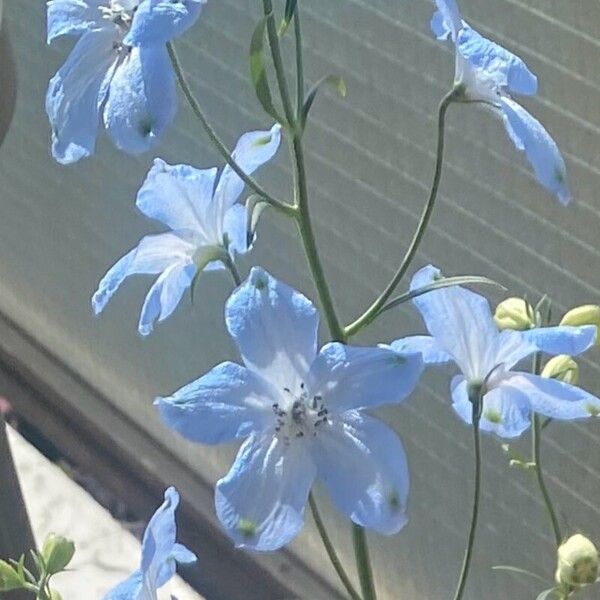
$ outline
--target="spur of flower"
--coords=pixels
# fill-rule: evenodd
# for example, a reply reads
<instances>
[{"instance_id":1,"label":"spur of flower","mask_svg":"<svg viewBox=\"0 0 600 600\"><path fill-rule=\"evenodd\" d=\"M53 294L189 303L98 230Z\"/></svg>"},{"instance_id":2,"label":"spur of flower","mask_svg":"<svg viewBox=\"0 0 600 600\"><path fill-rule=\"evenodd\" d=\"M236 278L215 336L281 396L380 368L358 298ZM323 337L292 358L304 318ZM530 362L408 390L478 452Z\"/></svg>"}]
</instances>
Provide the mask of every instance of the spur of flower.
<instances>
[{"instance_id":1,"label":"spur of flower","mask_svg":"<svg viewBox=\"0 0 600 600\"><path fill-rule=\"evenodd\" d=\"M149 522L144 534L142 544L142 554L140 567L125 580L105 595L103 600L157 600L157 590L166 584L175 574L177 563L184 564L190 564L197 560L195 555L183 545L176 543L176 533L175 512L179 503L179 494L175 488L171 487L165 491L163 504L156 511Z\"/></svg>"},{"instance_id":2,"label":"spur of flower","mask_svg":"<svg viewBox=\"0 0 600 600\"><path fill-rule=\"evenodd\" d=\"M486 298L465 288L455 286L436 290L415 298L413 302L420 312L430 335L404 338L392 343L391 347L400 352L421 351L425 364L433 364L453 361L462 372L452 380L451 391L454 411L469 425L472 421L472 404L469 398L470 390L477 389L482 396L481 429L505 438L516 437L528 428L532 411L561 421L600 415L600 399L576 386L554 379L548 378L512 369L523 359L537 352L574 355L580 354L595 343L596 327L592 325L579 327L565 326L532 328L526 331L498 330ZM411 289L415 290L431 283L441 277L440 270L430 265L417 272L411 281Z\"/></svg>"},{"instance_id":3,"label":"spur of flower","mask_svg":"<svg viewBox=\"0 0 600 600\"><path fill-rule=\"evenodd\" d=\"M47 5L47 43L60 36L69 35L79 38L67 60L50 82L46 98L46 110L52 129L52 154L59 163L68 164L93 154L99 125L101 121L114 144L125 152L138 153L148 150L172 121L176 111L176 83L166 46L167 41L181 34L196 21L206 0L48 0Z\"/></svg>"},{"instance_id":4,"label":"spur of flower","mask_svg":"<svg viewBox=\"0 0 600 600\"><path fill-rule=\"evenodd\" d=\"M434 14L431 23L432 32L440 40L451 39L456 49L455 84L466 100L485 103L502 118L509 137L517 149L525 154L539 182L565 205L571 200L571 194L568 185L565 162L556 144L543 126L519 104L512 98L510 94L536 95L538 83L536 76L529 70L523 60L501 46L484 37L462 20L456 0L434 0L438 9Z\"/></svg>"},{"instance_id":5,"label":"spur of flower","mask_svg":"<svg viewBox=\"0 0 600 600\"><path fill-rule=\"evenodd\" d=\"M226 164L219 177L216 168L200 170L187 165L170 166L160 159L156 159L137 195L136 205L143 214L166 225L170 231L142 238L138 245L119 260L104 276L92 298L92 306L95 313L99 314L125 279L134 274L159 274L145 298L137 330L143 335L148 335L153 329L155 321L162 321L172 314L184 293L202 271L222 269L239 254L250 250L245 207L237 201L244 188L244 181ZM281 136L280 127L277 123L270 130L249 132L240 137L232 154L237 163L246 174L250 174L273 157L279 147Z\"/></svg>"},{"instance_id":6,"label":"spur of flower","mask_svg":"<svg viewBox=\"0 0 600 600\"><path fill-rule=\"evenodd\" d=\"M164 422L191 441L215 444L246 438L229 473L216 484L215 497L217 516L236 545L263 551L275 550L291 541L302 528L308 495L316 478L325 486L337 508L358 524L385 534L397 533L405 523L409 478L405 452L397 435L381 421L364 413L366 409L400 402L412 392L422 371L421 354L398 353L388 348L355 347L333 342L317 350L318 312L308 299L257 266L226 303L226 324L242 356L243 366L232 362L223 362L198 379L169 396L155 401Z\"/></svg>"}]
</instances>

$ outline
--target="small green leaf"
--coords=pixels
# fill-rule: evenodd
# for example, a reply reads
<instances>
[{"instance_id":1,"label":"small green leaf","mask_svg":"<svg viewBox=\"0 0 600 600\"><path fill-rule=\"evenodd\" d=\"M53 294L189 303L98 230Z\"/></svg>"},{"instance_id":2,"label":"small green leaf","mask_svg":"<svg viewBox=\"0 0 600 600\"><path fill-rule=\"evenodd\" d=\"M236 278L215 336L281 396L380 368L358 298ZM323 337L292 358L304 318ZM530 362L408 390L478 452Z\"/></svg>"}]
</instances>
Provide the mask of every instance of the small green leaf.
<instances>
[{"instance_id":1,"label":"small green leaf","mask_svg":"<svg viewBox=\"0 0 600 600\"><path fill-rule=\"evenodd\" d=\"M66 568L74 556L75 550L75 546L72 541L62 536L50 533L46 539L42 548L41 557L45 563L46 571L49 575L53 575L62 571Z\"/></svg>"},{"instance_id":2,"label":"small green leaf","mask_svg":"<svg viewBox=\"0 0 600 600\"><path fill-rule=\"evenodd\" d=\"M300 130L303 131L306 125L308 115L313 104L317 93L323 84L327 84L333 86L339 94L340 96L345 97L347 92L346 84L342 77L334 75L329 75L322 78L310 88L305 97L300 116Z\"/></svg>"},{"instance_id":3,"label":"small green leaf","mask_svg":"<svg viewBox=\"0 0 600 600\"><path fill-rule=\"evenodd\" d=\"M278 31L278 35L280 38L285 34L294 15L297 5L297 0L286 0L285 10L284 13L284 17L281 23Z\"/></svg>"},{"instance_id":4,"label":"small green leaf","mask_svg":"<svg viewBox=\"0 0 600 600\"><path fill-rule=\"evenodd\" d=\"M259 22L252 36L250 47L250 68L251 80L255 90L258 99L264 110L278 122L284 124L284 120L278 113L273 103L264 57L266 28L267 22L271 15L268 15Z\"/></svg>"},{"instance_id":5,"label":"small green leaf","mask_svg":"<svg viewBox=\"0 0 600 600\"><path fill-rule=\"evenodd\" d=\"M24 577L20 576L16 569L8 563L0 559L0 591L8 591L22 588L25 582Z\"/></svg>"}]
</instances>

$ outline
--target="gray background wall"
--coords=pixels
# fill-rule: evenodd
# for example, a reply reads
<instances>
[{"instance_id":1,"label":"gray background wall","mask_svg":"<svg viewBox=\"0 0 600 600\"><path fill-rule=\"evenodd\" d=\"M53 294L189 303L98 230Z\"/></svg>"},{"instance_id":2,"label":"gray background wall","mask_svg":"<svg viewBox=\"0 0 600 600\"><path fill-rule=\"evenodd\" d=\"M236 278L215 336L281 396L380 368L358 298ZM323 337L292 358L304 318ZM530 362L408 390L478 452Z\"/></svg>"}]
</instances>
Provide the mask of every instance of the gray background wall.
<instances>
[{"instance_id":1,"label":"gray background wall","mask_svg":"<svg viewBox=\"0 0 600 600\"><path fill-rule=\"evenodd\" d=\"M43 109L45 86L72 46L68 40L49 49L45 45L45 6L40 0L12 0L6 3L7 21L19 69L19 99L14 124L0 155L2 210L0 224L0 309L114 402L114 409L144 425L164 448L195 467L199 477L214 481L225 472L235 449L210 449L188 444L170 434L157 420L151 398L171 391L236 353L223 328L222 305L230 290L228 278L212 274L203 280L193 308L186 299L171 319L144 341L134 329L149 280L128 281L99 320L92 317L88 300L104 271L153 226L135 211L133 200L153 155L132 158L119 153L102 138L95 158L67 168L54 164L48 153L48 127ZM577 303L600 301L599 237L600 129L600 5L590 0L462 1L463 14L473 26L519 53L540 77L541 96L525 103L553 134L565 155L576 200L566 211L540 189L508 142L500 123L477 110L454 106L449 113L447 157L438 208L415 265L433 261L449 273L487 274L518 294L551 295L557 313ZM432 39L428 26L433 4L427 0L303 0L307 72L310 82L331 71L343 75L350 90L345 100L329 95L318 98L306 137L312 201L317 233L337 304L345 320L355 317L389 278L415 226L429 184L433 163L436 104L452 81L452 53ZM384 411L405 442L413 475L409 525L397 537L370 537L381 598L443 599L454 585L462 554L471 496L471 433L454 417L447 400L448 373L430 372L414 397L402 408ZM493 564L514 564L551 575L554 561L549 525L531 476L508 469L497 439L485 439L484 506L468 599L532 598L537 586L490 570ZM269 124L258 109L247 76L247 47L259 10L259 1L211 0L200 23L178 45L195 90L218 130L231 145L242 131ZM551 426L544 447L551 489L570 532L583 529L600 541L598 517L600 426L599 421ZM243 268L257 262L314 296L293 228L272 214L262 221L258 244ZM221 162L181 99L177 122L154 153L169 161L208 166ZM367 343L385 341L422 328L413 311L409 308L389 314L360 339ZM336 581L310 526L293 545L320 572ZM284 151L262 181L283 196L291 174ZM600 394L598 352L591 352L584 361L582 384ZM351 560L348 528L340 521L331 529L344 557Z\"/></svg>"}]
</instances>

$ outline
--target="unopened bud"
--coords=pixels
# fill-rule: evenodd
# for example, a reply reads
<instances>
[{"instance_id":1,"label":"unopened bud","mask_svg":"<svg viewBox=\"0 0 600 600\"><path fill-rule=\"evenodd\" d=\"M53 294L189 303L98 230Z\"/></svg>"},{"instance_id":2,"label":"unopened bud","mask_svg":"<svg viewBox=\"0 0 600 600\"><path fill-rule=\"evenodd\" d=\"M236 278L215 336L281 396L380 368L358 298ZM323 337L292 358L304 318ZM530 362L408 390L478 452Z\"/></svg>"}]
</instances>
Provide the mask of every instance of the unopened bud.
<instances>
[{"instance_id":1,"label":"unopened bud","mask_svg":"<svg viewBox=\"0 0 600 600\"><path fill-rule=\"evenodd\" d=\"M498 304L495 311L494 320L497 326L500 330L509 329L521 331L530 329L536 325L536 316L533 307L522 298L511 297Z\"/></svg>"},{"instance_id":2,"label":"unopened bud","mask_svg":"<svg viewBox=\"0 0 600 600\"><path fill-rule=\"evenodd\" d=\"M599 556L596 548L593 543L581 534L576 534L571 537L558 548L558 562L556 574L556 580L560 585L577 586L587 585L593 583L597 580L599 572Z\"/></svg>"},{"instance_id":3,"label":"unopened bud","mask_svg":"<svg viewBox=\"0 0 600 600\"><path fill-rule=\"evenodd\" d=\"M572 385L577 385L579 378L579 369L578 365L571 356L563 354L564 355L558 355L550 359L546 364L541 374L543 377L556 379Z\"/></svg>"},{"instance_id":4,"label":"unopened bud","mask_svg":"<svg viewBox=\"0 0 600 600\"><path fill-rule=\"evenodd\" d=\"M41 554L44 560L46 568L48 574L52 575L60 572L64 570L70 562L75 552L75 547L73 542L61 536L53 534L49 534L44 543Z\"/></svg>"},{"instance_id":5,"label":"unopened bud","mask_svg":"<svg viewBox=\"0 0 600 600\"><path fill-rule=\"evenodd\" d=\"M559 325L576 326L595 325L600 331L600 306L596 305L583 305L574 308L567 312L563 317ZM597 334L596 341L596 345L600 344L600 340Z\"/></svg>"}]
</instances>

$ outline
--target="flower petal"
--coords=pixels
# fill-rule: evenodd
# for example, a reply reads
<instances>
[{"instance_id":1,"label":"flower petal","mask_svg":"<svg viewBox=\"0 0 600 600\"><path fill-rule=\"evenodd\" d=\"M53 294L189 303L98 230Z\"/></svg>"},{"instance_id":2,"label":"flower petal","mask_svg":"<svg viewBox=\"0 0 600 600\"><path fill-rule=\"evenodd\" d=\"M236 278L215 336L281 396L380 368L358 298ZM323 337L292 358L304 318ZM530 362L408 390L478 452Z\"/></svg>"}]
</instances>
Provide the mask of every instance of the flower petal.
<instances>
[{"instance_id":1,"label":"flower petal","mask_svg":"<svg viewBox=\"0 0 600 600\"><path fill-rule=\"evenodd\" d=\"M143 576L141 570L136 570L132 575L108 592L103 598L103 600L130 600L139 598L143 588Z\"/></svg>"},{"instance_id":2,"label":"flower petal","mask_svg":"<svg viewBox=\"0 0 600 600\"><path fill-rule=\"evenodd\" d=\"M229 535L238 547L246 547L261 551L277 550L291 541L303 527L305 506L315 477L316 468L303 443L287 444L269 435L263 438L252 436L243 444L229 473L217 483L215 494L216 511L219 519Z\"/></svg>"},{"instance_id":3,"label":"flower petal","mask_svg":"<svg viewBox=\"0 0 600 600\"><path fill-rule=\"evenodd\" d=\"M229 244L228 249L233 253L244 254L250 249L248 242L247 211L244 205L236 204L226 211L223 226L224 232L227 236Z\"/></svg>"},{"instance_id":4,"label":"flower petal","mask_svg":"<svg viewBox=\"0 0 600 600\"><path fill-rule=\"evenodd\" d=\"M395 432L379 420L350 410L343 416L343 420L321 430L315 440L315 460L317 464L319 480L324 483L338 509L358 524L387 535L397 533L407 522L406 510L409 490L409 474L406 456L401 441Z\"/></svg>"},{"instance_id":5,"label":"flower petal","mask_svg":"<svg viewBox=\"0 0 600 600\"><path fill-rule=\"evenodd\" d=\"M116 70L109 87L108 97L104 110L104 123L108 133L117 147L129 153L140 153L149 149L172 121L176 112L176 94L174 74L165 45L133 47L127 56Z\"/></svg>"},{"instance_id":6,"label":"flower petal","mask_svg":"<svg viewBox=\"0 0 600 600\"><path fill-rule=\"evenodd\" d=\"M547 190L556 195L561 204L567 205L572 198L568 184L565 162L555 142L541 124L521 106L510 98L504 97L500 99L504 123L508 133L516 148L524 152L528 161L533 168L537 179Z\"/></svg>"},{"instance_id":7,"label":"flower petal","mask_svg":"<svg viewBox=\"0 0 600 600\"><path fill-rule=\"evenodd\" d=\"M587 326L560 326L536 328L523 332L523 336L540 350L550 354L566 354L571 356L575 356L585 351L595 344L597 329L593 324Z\"/></svg>"},{"instance_id":8,"label":"flower petal","mask_svg":"<svg viewBox=\"0 0 600 600\"><path fill-rule=\"evenodd\" d=\"M183 545L178 543L174 543L173 549L171 553L171 557L178 563L183 564L189 564L193 563L197 561L196 555Z\"/></svg>"},{"instance_id":9,"label":"flower petal","mask_svg":"<svg viewBox=\"0 0 600 600\"><path fill-rule=\"evenodd\" d=\"M106 79L117 59L117 55L113 47L116 37L115 29L109 27L86 32L78 41L64 64L50 81L46 97L46 110L52 130L52 154L60 164L69 164L91 155L94 151L99 119L99 106L102 100L101 90Z\"/></svg>"},{"instance_id":10,"label":"flower petal","mask_svg":"<svg viewBox=\"0 0 600 600\"><path fill-rule=\"evenodd\" d=\"M196 22L207 0L142 0L137 7L130 29L124 40L125 45L134 46L158 44L164 44L170 40L181 35Z\"/></svg>"},{"instance_id":11,"label":"flower petal","mask_svg":"<svg viewBox=\"0 0 600 600\"><path fill-rule=\"evenodd\" d=\"M309 379L310 396L322 396L329 411L339 413L348 410L401 402L413 391L423 370L423 362L420 353L401 354L389 348L379 347L356 347L334 342L325 345L320 351L311 368Z\"/></svg>"},{"instance_id":12,"label":"flower petal","mask_svg":"<svg viewBox=\"0 0 600 600\"><path fill-rule=\"evenodd\" d=\"M177 306L181 298L192 282L197 270L195 265L187 260L173 264L167 268L157 279L150 289L145 299L142 309L138 326L139 333L144 336L152 333L155 321L161 322L170 316Z\"/></svg>"},{"instance_id":13,"label":"flower petal","mask_svg":"<svg viewBox=\"0 0 600 600\"><path fill-rule=\"evenodd\" d=\"M423 335L416 335L401 338L393 342L390 346L393 350L401 354L421 353L424 364L440 364L452 361L452 356L446 352L439 346L434 337Z\"/></svg>"},{"instance_id":14,"label":"flower petal","mask_svg":"<svg viewBox=\"0 0 600 600\"><path fill-rule=\"evenodd\" d=\"M206 244L218 243L217 234L208 219L208 209L211 203L217 170L216 168L201 170L184 164L170 165L161 159L156 157L137 195L136 206L148 217L160 221L172 229L185 229L200 232Z\"/></svg>"},{"instance_id":15,"label":"flower petal","mask_svg":"<svg viewBox=\"0 0 600 600\"><path fill-rule=\"evenodd\" d=\"M504 381L502 385L526 397L533 411L554 419L567 420L600 415L600 399L578 387L560 381L526 373L513 373Z\"/></svg>"},{"instance_id":16,"label":"flower petal","mask_svg":"<svg viewBox=\"0 0 600 600\"><path fill-rule=\"evenodd\" d=\"M51 43L56 38L63 35L80 35L93 28L103 27L108 24L99 10L100 0L49 0L47 3L47 43Z\"/></svg>"},{"instance_id":17,"label":"flower petal","mask_svg":"<svg viewBox=\"0 0 600 600\"><path fill-rule=\"evenodd\" d=\"M248 436L253 431L263 429L272 421L274 430L275 422L271 404L277 401L277 393L268 383L248 369L231 362L225 362L218 365L202 377L178 390L172 396L156 399L155 403L163 420L170 427L189 440L206 444L217 444Z\"/></svg>"},{"instance_id":18,"label":"flower petal","mask_svg":"<svg viewBox=\"0 0 600 600\"><path fill-rule=\"evenodd\" d=\"M300 394L300 385L304 381L317 352L318 313L315 307L305 296L273 277L260 267L254 267L245 282L228 298L225 310L226 322L229 332L236 342L246 366L260 374L279 389L287 388L293 393Z\"/></svg>"},{"instance_id":19,"label":"flower petal","mask_svg":"<svg viewBox=\"0 0 600 600\"><path fill-rule=\"evenodd\" d=\"M496 340L494 347L490 349L490 354L494 356L494 362L499 368L501 365L503 372L510 369L521 360L531 355L537 351L537 346L530 341L521 331L507 330L502 330Z\"/></svg>"},{"instance_id":20,"label":"flower petal","mask_svg":"<svg viewBox=\"0 0 600 600\"><path fill-rule=\"evenodd\" d=\"M97 289L92 298L92 306L95 314L99 314L122 283L129 276L135 274L155 274L160 273L175 263L188 259L193 251L193 245L176 234L170 233L145 236L137 246L115 263L101 280Z\"/></svg>"},{"instance_id":21,"label":"flower petal","mask_svg":"<svg viewBox=\"0 0 600 600\"><path fill-rule=\"evenodd\" d=\"M463 24L456 0L435 0L438 10L434 15L431 22L432 30L437 39L448 39L449 35L454 41L463 25Z\"/></svg>"},{"instance_id":22,"label":"flower petal","mask_svg":"<svg viewBox=\"0 0 600 600\"><path fill-rule=\"evenodd\" d=\"M420 312L427 328L441 348L453 357L465 375L470 379L485 378L494 365L488 349L494 345L499 334L493 320L489 304L485 297L459 286L454 286L435 290L412 300ZM430 284L441 276L440 270L430 265L418 271L411 281L410 289L413 290Z\"/></svg>"}]
</instances>

